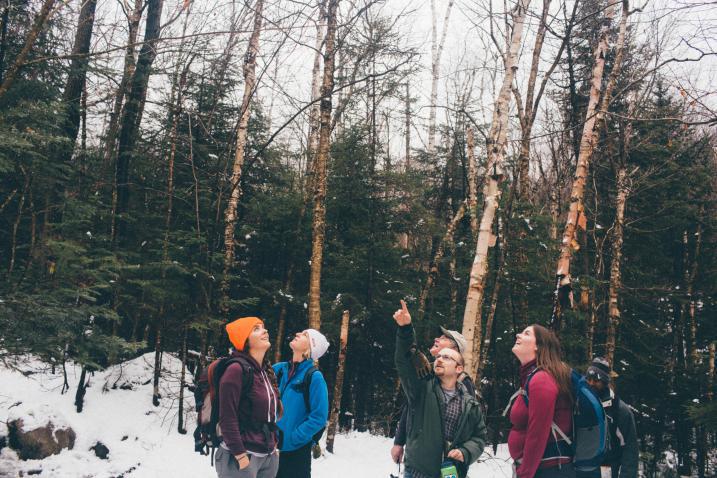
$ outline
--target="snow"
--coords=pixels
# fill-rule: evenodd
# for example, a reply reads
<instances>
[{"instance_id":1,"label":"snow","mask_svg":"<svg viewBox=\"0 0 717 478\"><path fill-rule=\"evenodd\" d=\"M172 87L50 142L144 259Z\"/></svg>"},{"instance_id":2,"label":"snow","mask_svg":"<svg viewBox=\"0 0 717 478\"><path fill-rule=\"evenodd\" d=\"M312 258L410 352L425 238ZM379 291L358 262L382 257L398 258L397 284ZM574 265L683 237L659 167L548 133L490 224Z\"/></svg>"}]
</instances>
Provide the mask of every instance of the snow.
<instances>
[{"instance_id":1,"label":"snow","mask_svg":"<svg viewBox=\"0 0 717 478\"><path fill-rule=\"evenodd\" d=\"M0 477L27 475L31 470L36 476L59 478L108 478L122 475L127 478L187 478L216 476L208 457L195 453L192 435L195 419L192 393L185 392L186 435L177 433L177 409L181 361L168 353L163 354L163 376L160 382L161 404L157 408L151 404L154 354L149 353L91 376L82 413L75 413L74 394L81 370L79 366L67 364L68 380L71 386L70 392L60 394L63 381L60 367L54 375L48 366L32 358L24 358L12 368L0 364L0 435L6 434L5 422L9 419L22 418L26 429L42 426L49 420L59 427L70 426L77 434L74 450L64 450L43 460L20 461L14 451L7 448L0 450ZM387 476L398 473L398 466L392 462L389 455L393 439L359 432L336 435L335 454L326 453L312 464L313 478L362 478L368 476ZM511 467L506 445L500 445L496 457L489 446L478 464L471 466L469 478L488 477L511 477ZM109 459L101 460L90 450L99 440L109 448Z\"/></svg>"}]
</instances>

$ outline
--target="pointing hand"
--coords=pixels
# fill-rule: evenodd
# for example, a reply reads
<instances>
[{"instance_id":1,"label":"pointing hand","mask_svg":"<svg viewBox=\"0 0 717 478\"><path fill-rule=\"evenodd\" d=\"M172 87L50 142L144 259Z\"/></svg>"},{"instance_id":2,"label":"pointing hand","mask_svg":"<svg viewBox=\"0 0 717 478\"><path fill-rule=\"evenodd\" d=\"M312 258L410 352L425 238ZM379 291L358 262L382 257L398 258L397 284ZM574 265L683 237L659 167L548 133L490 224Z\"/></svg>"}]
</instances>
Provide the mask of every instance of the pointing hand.
<instances>
[{"instance_id":1,"label":"pointing hand","mask_svg":"<svg viewBox=\"0 0 717 478\"><path fill-rule=\"evenodd\" d=\"M397 324L401 326L407 325L411 323L411 316L407 308L407 306L404 300L401 300L401 309L399 309L394 313L393 317Z\"/></svg>"}]
</instances>

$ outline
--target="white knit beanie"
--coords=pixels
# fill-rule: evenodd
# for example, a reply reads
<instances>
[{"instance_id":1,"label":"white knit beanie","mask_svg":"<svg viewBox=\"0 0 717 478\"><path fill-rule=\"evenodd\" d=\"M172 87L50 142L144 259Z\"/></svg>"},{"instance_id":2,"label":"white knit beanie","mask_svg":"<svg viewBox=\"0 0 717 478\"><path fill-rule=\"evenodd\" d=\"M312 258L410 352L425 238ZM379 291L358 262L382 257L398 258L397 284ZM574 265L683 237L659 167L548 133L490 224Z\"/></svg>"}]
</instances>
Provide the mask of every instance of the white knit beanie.
<instances>
[{"instance_id":1,"label":"white knit beanie","mask_svg":"<svg viewBox=\"0 0 717 478\"><path fill-rule=\"evenodd\" d=\"M318 331L314 329L307 329L306 331L308 335L310 344L310 355L311 359L315 360L319 360L326 352L329 347L329 343L324 335Z\"/></svg>"}]
</instances>

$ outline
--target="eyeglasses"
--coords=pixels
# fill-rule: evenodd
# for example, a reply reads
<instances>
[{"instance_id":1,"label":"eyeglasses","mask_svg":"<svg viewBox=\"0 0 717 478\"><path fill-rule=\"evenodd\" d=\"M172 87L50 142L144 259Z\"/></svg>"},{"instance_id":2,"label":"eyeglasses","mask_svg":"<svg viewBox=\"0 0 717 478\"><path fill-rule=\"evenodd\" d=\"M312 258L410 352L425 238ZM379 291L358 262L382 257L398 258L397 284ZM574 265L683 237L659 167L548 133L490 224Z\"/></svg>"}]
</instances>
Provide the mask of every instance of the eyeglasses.
<instances>
[{"instance_id":1,"label":"eyeglasses","mask_svg":"<svg viewBox=\"0 0 717 478\"><path fill-rule=\"evenodd\" d=\"M438 354L436 357L436 359L440 359L439 358L445 361L446 360L455 362L458 365L462 365L462 363L459 363L455 358L450 356L451 355L443 354Z\"/></svg>"}]
</instances>

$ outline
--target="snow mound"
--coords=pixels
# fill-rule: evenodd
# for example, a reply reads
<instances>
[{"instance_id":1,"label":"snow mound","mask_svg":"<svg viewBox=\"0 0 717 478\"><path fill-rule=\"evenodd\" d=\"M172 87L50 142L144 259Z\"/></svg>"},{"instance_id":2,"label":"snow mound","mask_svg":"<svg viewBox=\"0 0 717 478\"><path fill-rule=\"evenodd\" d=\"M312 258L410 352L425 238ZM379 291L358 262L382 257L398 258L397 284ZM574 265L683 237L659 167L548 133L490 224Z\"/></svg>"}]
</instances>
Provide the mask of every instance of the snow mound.
<instances>
[{"instance_id":1,"label":"snow mound","mask_svg":"<svg viewBox=\"0 0 717 478\"><path fill-rule=\"evenodd\" d=\"M6 418L7 422L11 422L17 419L22 419L22 431L27 432L43 427L49 423L53 424L55 429L62 429L71 427L70 423L62 413L47 404L26 404L22 403L10 410Z\"/></svg>"},{"instance_id":2,"label":"snow mound","mask_svg":"<svg viewBox=\"0 0 717 478\"><path fill-rule=\"evenodd\" d=\"M142 386L151 384L153 378L154 366L154 353L150 352L136 358L108 368L102 374L104 377L106 387L112 389L134 390ZM181 360L175 356L165 353L162 357L162 374L163 378L169 377L179 379L181 372ZM187 378L191 380L190 373Z\"/></svg>"}]
</instances>

